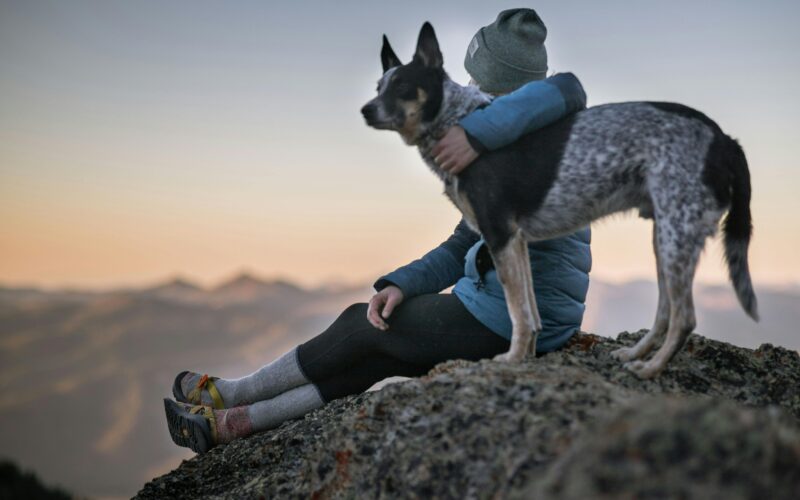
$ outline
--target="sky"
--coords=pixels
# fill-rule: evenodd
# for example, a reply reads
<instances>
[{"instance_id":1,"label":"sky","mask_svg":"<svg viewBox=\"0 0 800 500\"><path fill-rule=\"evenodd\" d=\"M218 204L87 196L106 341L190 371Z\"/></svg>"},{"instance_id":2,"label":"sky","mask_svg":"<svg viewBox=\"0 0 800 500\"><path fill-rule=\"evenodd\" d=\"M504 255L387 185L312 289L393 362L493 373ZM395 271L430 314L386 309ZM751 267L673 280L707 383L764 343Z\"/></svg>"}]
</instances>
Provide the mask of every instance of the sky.
<instances>
[{"instance_id":1,"label":"sky","mask_svg":"<svg viewBox=\"0 0 800 500\"><path fill-rule=\"evenodd\" d=\"M458 221L459 213L442 195L442 185L397 134L367 128L358 109L371 98L380 72L379 49L384 32L404 62L412 55L419 27L428 19L437 30L448 73L457 81L467 83L462 59L472 35L505 8L521 6L519 2L434 2L94 1L0 1L0 284L13 286L90 287L142 286L179 275L209 286L243 270L269 278L289 279L310 287L330 282L364 283L418 257L444 240ZM656 1L540 1L523 6L534 7L547 24L550 71L573 71L584 84L590 105L631 100L676 101L702 110L742 143L751 168L755 233L749 260L756 284L800 284L800 196L798 128L800 75L800 2ZM612 281L655 277L649 223L628 214L593 224L594 276ZM709 244L698 273L699 282L724 282L720 243Z\"/></svg>"}]
</instances>

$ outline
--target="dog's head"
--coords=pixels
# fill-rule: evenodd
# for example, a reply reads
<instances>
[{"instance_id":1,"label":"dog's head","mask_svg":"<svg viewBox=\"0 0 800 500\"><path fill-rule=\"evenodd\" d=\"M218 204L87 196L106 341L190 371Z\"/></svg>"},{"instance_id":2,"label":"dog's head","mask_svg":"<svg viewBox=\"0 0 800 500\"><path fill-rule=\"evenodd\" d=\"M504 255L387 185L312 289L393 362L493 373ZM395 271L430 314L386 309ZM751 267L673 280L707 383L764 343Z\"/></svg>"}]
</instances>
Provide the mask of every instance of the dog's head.
<instances>
[{"instance_id":1,"label":"dog's head","mask_svg":"<svg viewBox=\"0 0 800 500\"><path fill-rule=\"evenodd\" d=\"M364 106L361 111L368 125L377 129L395 130L400 133L407 144L415 144L425 126L433 121L441 108L443 97L443 84L447 76L443 69L443 60L433 27L427 22L422 26L419 36L416 51L411 62L403 65L394 52L384 34L381 58L384 73L378 83L378 95Z\"/></svg>"}]
</instances>

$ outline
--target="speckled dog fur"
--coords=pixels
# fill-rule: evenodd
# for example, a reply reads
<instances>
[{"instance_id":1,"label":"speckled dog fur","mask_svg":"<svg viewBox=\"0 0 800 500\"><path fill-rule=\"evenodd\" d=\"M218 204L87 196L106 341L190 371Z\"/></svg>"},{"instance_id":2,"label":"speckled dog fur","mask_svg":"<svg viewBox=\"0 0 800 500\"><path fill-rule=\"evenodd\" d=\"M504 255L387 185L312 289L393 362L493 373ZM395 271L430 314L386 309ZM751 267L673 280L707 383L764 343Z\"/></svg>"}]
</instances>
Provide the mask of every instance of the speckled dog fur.
<instances>
[{"instance_id":1,"label":"speckled dog fur","mask_svg":"<svg viewBox=\"0 0 800 500\"><path fill-rule=\"evenodd\" d=\"M503 284L513 328L510 350L498 359L518 362L526 353L535 352L536 334L542 328L533 291L526 242L548 239L569 234L606 215L636 209L642 217L654 219L653 246L657 263L659 298L655 321L649 333L633 347L615 351L615 356L640 378L657 376L681 347L696 324L691 288L699 256L707 237L714 235L722 216L728 211L724 224L725 246L730 276L745 312L757 320L757 308L748 268L747 253L751 232L749 171L741 147L703 113L675 103L635 102L603 105L587 109L519 139L509 146L484 154L457 177L440 170L430 152L439 137L465 115L492 99L474 87L463 87L450 80L442 68L442 58L432 26L424 24L413 61L403 66L385 38L381 56L385 72L378 85L378 96L361 109L370 127L399 131L407 143L418 147L427 165L444 182L446 195L460 210L468 223L483 236ZM662 346L649 361L643 359L666 336Z\"/></svg>"}]
</instances>

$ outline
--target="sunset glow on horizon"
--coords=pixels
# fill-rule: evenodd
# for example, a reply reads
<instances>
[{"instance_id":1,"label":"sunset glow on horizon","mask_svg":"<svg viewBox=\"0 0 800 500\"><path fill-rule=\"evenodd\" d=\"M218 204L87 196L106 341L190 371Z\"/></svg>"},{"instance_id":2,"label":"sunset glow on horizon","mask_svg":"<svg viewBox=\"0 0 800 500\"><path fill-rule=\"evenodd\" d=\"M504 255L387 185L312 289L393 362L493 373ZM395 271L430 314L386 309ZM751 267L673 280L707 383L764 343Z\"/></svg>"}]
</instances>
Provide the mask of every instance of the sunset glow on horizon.
<instances>
[{"instance_id":1,"label":"sunset glow on horizon","mask_svg":"<svg viewBox=\"0 0 800 500\"><path fill-rule=\"evenodd\" d=\"M0 286L87 287L146 286L179 275L208 287L244 270L266 278L283 278L309 287L329 283L362 284L422 255L448 237L460 217L414 149L404 145L398 135L366 128L358 110L372 95L380 70L380 35L386 33L403 61L411 56L420 24L429 19L438 33L448 71L455 81L467 82L462 56L473 33L514 2L405 3L401 5L366 2L295 4L192 2L29 2L0 0ZM721 2L583 2L579 8L555 0L532 3L549 27L547 43L551 71L572 71L582 80L591 105L628 100L676 101L704 111L743 146L752 172L754 233L749 260L755 285L800 284L800 219L797 124L800 113L800 65L798 61L800 4L783 1L744 5ZM648 222L631 215L612 217L593 226L594 277L605 280L656 279ZM727 281L718 240L706 250L698 271L698 282Z\"/></svg>"}]
</instances>

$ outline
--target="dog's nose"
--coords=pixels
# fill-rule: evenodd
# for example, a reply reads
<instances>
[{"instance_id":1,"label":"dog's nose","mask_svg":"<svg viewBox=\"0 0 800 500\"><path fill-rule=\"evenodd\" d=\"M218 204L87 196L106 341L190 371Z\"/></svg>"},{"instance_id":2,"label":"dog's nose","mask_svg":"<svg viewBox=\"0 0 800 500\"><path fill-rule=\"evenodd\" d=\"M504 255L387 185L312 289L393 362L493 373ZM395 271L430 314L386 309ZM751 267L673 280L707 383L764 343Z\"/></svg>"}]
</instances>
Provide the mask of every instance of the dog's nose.
<instances>
[{"instance_id":1,"label":"dog's nose","mask_svg":"<svg viewBox=\"0 0 800 500\"><path fill-rule=\"evenodd\" d=\"M376 108L373 104L368 104L361 108L361 112L365 119L369 122L374 120L376 113Z\"/></svg>"}]
</instances>

